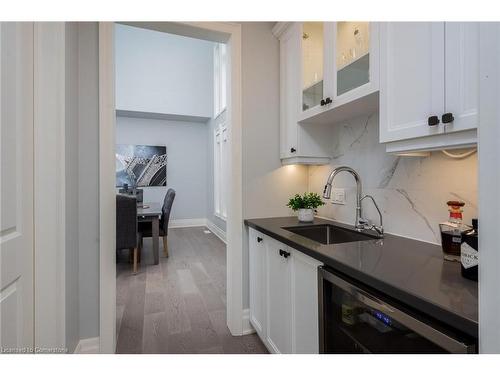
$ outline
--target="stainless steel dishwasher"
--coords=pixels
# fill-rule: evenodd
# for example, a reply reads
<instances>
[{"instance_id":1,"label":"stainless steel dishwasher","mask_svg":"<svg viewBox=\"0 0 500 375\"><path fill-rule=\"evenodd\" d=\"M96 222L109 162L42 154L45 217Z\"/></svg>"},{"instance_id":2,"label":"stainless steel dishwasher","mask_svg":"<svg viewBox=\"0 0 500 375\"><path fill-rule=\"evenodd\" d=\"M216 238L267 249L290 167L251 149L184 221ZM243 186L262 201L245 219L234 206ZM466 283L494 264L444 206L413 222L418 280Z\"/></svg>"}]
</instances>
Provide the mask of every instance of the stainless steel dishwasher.
<instances>
[{"instance_id":1,"label":"stainless steel dishwasher","mask_svg":"<svg viewBox=\"0 0 500 375\"><path fill-rule=\"evenodd\" d=\"M477 353L477 340L463 335L440 325L416 313L390 303L352 281L347 281L347 277L341 276L324 267L319 267L319 327L320 353L424 353Z\"/></svg>"}]
</instances>

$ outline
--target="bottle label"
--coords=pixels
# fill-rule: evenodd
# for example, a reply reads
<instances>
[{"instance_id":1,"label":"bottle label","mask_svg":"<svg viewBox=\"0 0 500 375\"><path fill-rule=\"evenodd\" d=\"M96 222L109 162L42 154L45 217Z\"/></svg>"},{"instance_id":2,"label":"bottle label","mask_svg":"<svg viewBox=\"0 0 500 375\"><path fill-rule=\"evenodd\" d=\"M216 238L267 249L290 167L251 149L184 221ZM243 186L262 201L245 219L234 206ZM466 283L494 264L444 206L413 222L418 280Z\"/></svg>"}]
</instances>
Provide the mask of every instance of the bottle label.
<instances>
[{"instance_id":1,"label":"bottle label","mask_svg":"<svg viewBox=\"0 0 500 375\"><path fill-rule=\"evenodd\" d=\"M461 246L461 263L465 269L467 269L478 265L478 251L471 247L471 246L464 242Z\"/></svg>"}]
</instances>

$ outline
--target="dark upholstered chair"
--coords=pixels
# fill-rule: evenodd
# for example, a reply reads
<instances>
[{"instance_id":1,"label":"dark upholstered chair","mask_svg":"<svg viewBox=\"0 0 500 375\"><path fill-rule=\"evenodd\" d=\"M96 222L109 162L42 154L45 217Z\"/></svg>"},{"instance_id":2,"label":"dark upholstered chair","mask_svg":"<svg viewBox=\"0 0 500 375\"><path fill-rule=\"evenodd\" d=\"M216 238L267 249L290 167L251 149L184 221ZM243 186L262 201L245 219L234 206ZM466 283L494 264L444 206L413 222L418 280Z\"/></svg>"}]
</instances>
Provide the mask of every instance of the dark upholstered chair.
<instances>
[{"instance_id":1,"label":"dark upholstered chair","mask_svg":"<svg viewBox=\"0 0 500 375\"><path fill-rule=\"evenodd\" d=\"M140 238L138 233L137 218L137 202L135 197L128 195L116 194L116 250L129 249L133 252L133 272L137 274L137 267L138 257Z\"/></svg>"},{"instance_id":2,"label":"dark upholstered chair","mask_svg":"<svg viewBox=\"0 0 500 375\"><path fill-rule=\"evenodd\" d=\"M169 256L168 251L168 245L167 240L169 219L172 206L176 193L174 189L169 188L165 196L164 201L162 208L162 213L159 224L159 235L163 237L163 241L164 253L167 258ZM143 237L152 237L152 230L151 223L143 223L139 222L139 232L141 236L141 241Z\"/></svg>"}]
</instances>

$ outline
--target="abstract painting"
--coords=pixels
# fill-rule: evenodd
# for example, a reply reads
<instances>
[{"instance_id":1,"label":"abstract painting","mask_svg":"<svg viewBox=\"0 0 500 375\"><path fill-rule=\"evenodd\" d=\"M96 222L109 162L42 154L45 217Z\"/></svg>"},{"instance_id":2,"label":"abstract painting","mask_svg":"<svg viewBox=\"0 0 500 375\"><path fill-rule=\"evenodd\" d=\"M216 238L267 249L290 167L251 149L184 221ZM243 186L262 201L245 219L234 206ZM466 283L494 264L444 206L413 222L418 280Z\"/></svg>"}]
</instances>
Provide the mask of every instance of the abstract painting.
<instances>
[{"instance_id":1,"label":"abstract painting","mask_svg":"<svg viewBox=\"0 0 500 375\"><path fill-rule=\"evenodd\" d=\"M166 186L166 175L167 157L166 146L136 145L116 145L116 186L120 187L127 183L131 187Z\"/></svg>"}]
</instances>

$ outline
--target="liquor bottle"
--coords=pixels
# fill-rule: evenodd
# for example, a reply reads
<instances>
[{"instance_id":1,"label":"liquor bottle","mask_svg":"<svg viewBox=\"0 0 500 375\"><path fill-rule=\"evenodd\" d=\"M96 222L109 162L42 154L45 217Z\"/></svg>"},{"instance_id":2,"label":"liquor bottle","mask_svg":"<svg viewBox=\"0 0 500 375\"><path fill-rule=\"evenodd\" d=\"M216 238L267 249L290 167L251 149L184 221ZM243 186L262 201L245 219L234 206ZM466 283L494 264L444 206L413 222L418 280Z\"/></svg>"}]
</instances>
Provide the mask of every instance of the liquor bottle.
<instances>
[{"instance_id":1,"label":"liquor bottle","mask_svg":"<svg viewBox=\"0 0 500 375\"><path fill-rule=\"evenodd\" d=\"M460 201L449 201L447 202L449 213L449 217L448 222L440 223L440 227L442 243L442 247L444 255L444 259L447 260L460 262L461 252L461 244L463 241L462 236L472 228L462 223L462 214L465 203Z\"/></svg>"},{"instance_id":2,"label":"liquor bottle","mask_svg":"<svg viewBox=\"0 0 500 375\"><path fill-rule=\"evenodd\" d=\"M467 232L463 237L464 241L461 245L461 273L463 277L473 280L478 281L478 219L472 219L472 225L473 229Z\"/></svg>"}]
</instances>

